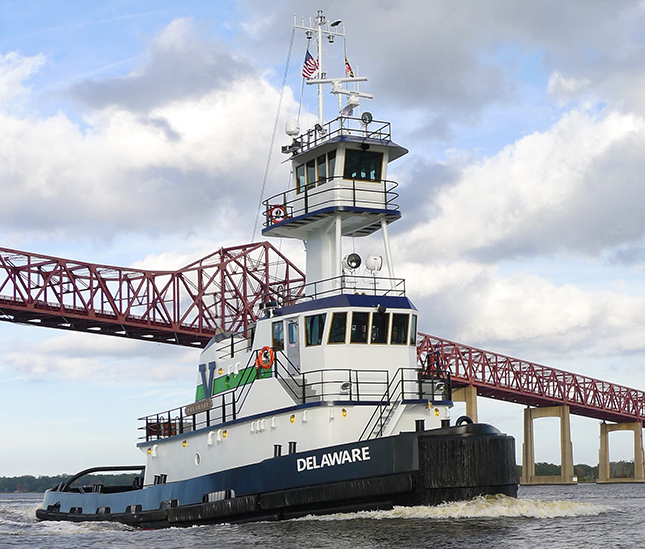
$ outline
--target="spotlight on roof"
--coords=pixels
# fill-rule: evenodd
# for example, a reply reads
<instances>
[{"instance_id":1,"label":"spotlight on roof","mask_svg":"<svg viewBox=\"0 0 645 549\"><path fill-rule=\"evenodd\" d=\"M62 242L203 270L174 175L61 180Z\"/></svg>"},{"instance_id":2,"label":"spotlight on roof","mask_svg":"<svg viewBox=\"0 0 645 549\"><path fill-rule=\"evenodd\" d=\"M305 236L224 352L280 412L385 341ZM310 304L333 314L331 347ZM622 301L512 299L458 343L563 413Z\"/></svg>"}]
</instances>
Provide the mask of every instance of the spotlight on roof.
<instances>
[{"instance_id":1,"label":"spotlight on roof","mask_svg":"<svg viewBox=\"0 0 645 549\"><path fill-rule=\"evenodd\" d=\"M376 272L380 271L382 267L383 259L381 256L368 256L366 260L366 267L369 271Z\"/></svg>"},{"instance_id":2,"label":"spotlight on roof","mask_svg":"<svg viewBox=\"0 0 645 549\"><path fill-rule=\"evenodd\" d=\"M347 269L354 270L361 266L362 261L360 255L353 253L346 256L343 260L343 267Z\"/></svg>"}]
</instances>

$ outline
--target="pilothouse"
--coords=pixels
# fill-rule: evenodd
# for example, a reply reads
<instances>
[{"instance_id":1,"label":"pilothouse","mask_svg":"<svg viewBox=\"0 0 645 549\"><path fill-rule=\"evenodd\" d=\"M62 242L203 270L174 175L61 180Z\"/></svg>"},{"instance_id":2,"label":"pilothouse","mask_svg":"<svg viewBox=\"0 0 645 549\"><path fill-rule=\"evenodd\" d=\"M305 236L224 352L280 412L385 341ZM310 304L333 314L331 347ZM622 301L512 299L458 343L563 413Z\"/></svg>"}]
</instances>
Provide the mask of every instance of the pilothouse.
<instances>
[{"instance_id":1,"label":"pilothouse","mask_svg":"<svg viewBox=\"0 0 645 549\"><path fill-rule=\"evenodd\" d=\"M308 24L294 20L294 30L303 31L307 40L303 76L307 85L317 87L318 117L312 128L301 132L298 121L289 121L285 130L291 141L282 148L292 165L291 185L263 202L264 236L302 240L306 248L306 283L290 291L264 280L265 297L255 326L241 333L220 333L212 339L199 358L195 402L143 418L140 447L146 462L134 485L117 489L73 487L72 481L47 492L38 518L52 520L113 520L143 527L160 527L225 521L279 519L315 513L435 503L487 494L517 495L514 441L490 425L476 424L464 417L451 424L452 391L450 376L438 351L417 352L418 312L406 294L404 279L396 279L387 226L401 217L396 182L388 179L388 165L409 152L392 140L391 125L360 109L360 101L373 96L358 89L367 78L356 76L344 54L344 76L327 76L322 50L345 41L344 25L339 21L328 22L321 10ZM381 231L382 255L360 255L362 239ZM333 94L338 113L327 122L324 117L324 90Z\"/></svg>"}]
</instances>

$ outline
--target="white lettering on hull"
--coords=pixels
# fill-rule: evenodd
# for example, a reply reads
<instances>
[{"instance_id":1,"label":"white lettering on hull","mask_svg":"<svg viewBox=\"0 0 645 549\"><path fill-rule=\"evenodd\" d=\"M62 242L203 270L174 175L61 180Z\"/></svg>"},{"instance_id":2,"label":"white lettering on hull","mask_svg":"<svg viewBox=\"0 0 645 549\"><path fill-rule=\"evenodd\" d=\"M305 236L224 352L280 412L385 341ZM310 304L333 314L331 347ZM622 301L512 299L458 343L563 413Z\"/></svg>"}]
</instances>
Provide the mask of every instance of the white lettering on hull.
<instances>
[{"instance_id":1,"label":"white lettering on hull","mask_svg":"<svg viewBox=\"0 0 645 549\"><path fill-rule=\"evenodd\" d=\"M312 470L362 461L367 461L371 459L369 452L369 447L353 448L354 449L327 453L323 454L319 463L317 456L312 456L297 459L297 471L300 472L307 470Z\"/></svg>"}]
</instances>

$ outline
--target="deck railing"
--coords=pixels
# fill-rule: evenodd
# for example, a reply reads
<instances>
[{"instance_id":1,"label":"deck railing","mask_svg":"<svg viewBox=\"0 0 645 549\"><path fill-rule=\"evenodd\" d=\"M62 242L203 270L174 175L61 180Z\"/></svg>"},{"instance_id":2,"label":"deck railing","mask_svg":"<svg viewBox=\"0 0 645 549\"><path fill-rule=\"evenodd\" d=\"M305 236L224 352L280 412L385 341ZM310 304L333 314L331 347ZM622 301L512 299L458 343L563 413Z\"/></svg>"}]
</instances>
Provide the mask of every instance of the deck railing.
<instances>
[{"instance_id":1,"label":"deck railing","mask_svg":"<svg viewBox=\"0 0 645 549\"><path fill-rule=\"evenodd\" d=\"M401 404L427 401L434 402L452 399L452 392L450 376L450 372L439 365L429 360L422 369L412 368L401 368L396 372L386 390L380 399L374 412L364 428L359 440L366 440L383 436L385 430L397 409Z\"/></svg>"},{"instance_id":2,"label":"deck railing","mask_svg":"<svg viewBox=\"0 0 645 549\"><path fill-rule=\"evenodd\" d=\"M264 225L266 227L291 220L307 214L334 207L358 207L378 210L399 211L399 206L394 201L400 196L395 190L398 186L397 182L389 180L373 180L346 179L341 176L323 178L317 181L295 186L296 188L277 194L263 201L265 218Z\"/></svg>"},{"instance_id":3,"label":"deck railing","mask_svg":"<svg viewBox=\"0 0 645 549\"><path fill-rule=\"evenodd\" d=\"M322 125L317 125L294 140L292 146L284 148L284 152L302 153L323 143L337 137L344 136L353 136L362 139L374 139L383 141L387 141L391 140L391 126L390 122L372 120L369 125L364 124L361 118L357 118L349 116L340 116Z\"/></svg>"},{"instance_id":4,"label":"deck railing","mask_svg":"<svg viewBox=\"0 0 645 549\"><path fill-rule=\"evenodd\" d=\"M249 353L246 367L240 371L242 377L237 379L235 387L187 405L140 418L145 424L139 428L145 434L139 438L149 441L180 435L200 429L217 426L240 418L246 400L255 381L260 378L275 377L293 399L295 405L319 402L345 402L349 404L377 405L376 410L364 432L381 434L391 411L391 403L402 401L443 400L450 397L450 375L431 367L398 369L393 378L387 370L365 369L322 369L303 373L293 364L282 350L274 350L274 361L268 369L256 366L260 350Z\"/></svg>"},{"instance_id":5,"label":"deck railing","mask_svg":"<svg viewBox=\"0 0 645 549\"><path fill-rule=\"evenodd\" d=\"M290 306L298 303L331 296L347 294L352 295L359 294L363 295L386 296L405 297L406 293L405 279L361 275L343 274L343 275L305 284L278 292L273 292L268 298L265 308Z\"/></svg>"}]
</instances>

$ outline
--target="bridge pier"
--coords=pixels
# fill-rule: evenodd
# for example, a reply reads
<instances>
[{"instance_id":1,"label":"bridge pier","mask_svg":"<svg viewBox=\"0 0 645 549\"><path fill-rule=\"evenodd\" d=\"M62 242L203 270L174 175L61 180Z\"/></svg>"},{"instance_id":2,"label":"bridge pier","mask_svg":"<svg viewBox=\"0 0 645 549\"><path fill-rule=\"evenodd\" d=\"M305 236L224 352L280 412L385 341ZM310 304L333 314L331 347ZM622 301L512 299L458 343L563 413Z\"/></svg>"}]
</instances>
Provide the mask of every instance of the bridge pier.
<instances>
[{"instance_id":1,"label":"bridge pier","mask_svg":"<svg viewBox=\"0 0 645 549\"><path fill-rule=\"evenodd\" d=\"M453 402L466 402L466 415L472 419L474 423L478 423L477 393L476 387L472 386L467 386L453 389L452 394L452 398Z\"/></svg>"},{"instance_id":2,"label":"bridge pier","mask_svg":"<svg viewBox=\"0 0 645 549\"><path fill-rule=\"evenodd\" d=\"M599 476L596 483L644 482L645 482L645 471L643 446L642 425L640 422L608 424L603 421L600 426ZM611 478L610 473L609 448L609 433L616 431L623 431L626 430L633 430L634 434L634 478Z\"/></svg>"},{"instance_id":3,"label":"bridge pier","mask_svg":"<svg viewBox=\"0 0 645 549\"><path fill-rule=\"evenodd\" d=\"M570 429L570 413L568 405L532 408L528 407L524 409L524 441L522 447L522 475L520 481L521 485L550 484L575 484L574 478L572 448ZM535 454L533 420L545 417L560 417L561 476L535 476Z\"/></svg>"}]
</instances>

